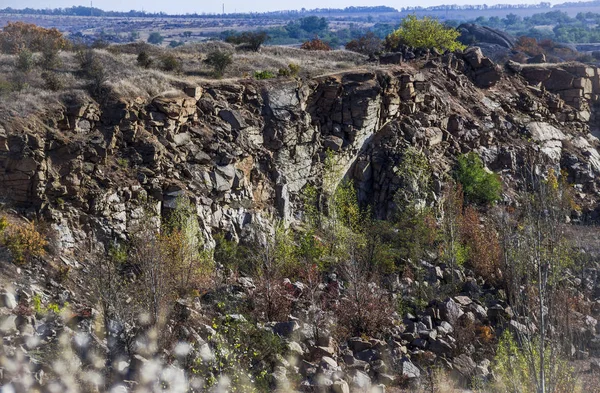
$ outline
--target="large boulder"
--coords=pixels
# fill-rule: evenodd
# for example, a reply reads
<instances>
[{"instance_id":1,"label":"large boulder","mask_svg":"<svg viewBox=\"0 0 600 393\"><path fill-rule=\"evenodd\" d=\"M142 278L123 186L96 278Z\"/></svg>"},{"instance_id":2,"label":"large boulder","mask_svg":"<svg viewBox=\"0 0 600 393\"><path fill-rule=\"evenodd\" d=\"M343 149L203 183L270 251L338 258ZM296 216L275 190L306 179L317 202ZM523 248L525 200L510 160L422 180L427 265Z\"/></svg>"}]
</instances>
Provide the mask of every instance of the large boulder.
<instances>
[{"instance_id":1,"label":"large boulder","mask_svg":"<svg viewBox=\"0 0 600 393\"><path fill-rule=\"evenodd\" d=\"M450 325L454 325L463 314L463 312L457 303L451 298L450 298L440 304L439 303L440 316L443 320L448 322Z\"/></svg>"},{"instance_id":2,"label":"large boulder","mask_svg":"<svg viewBox=\"0 0 600 393\"><path fill-rule=\"evenodd\" d=\"M410 380L411 379L415 379L420 377L420 371L418 367L408 360L404 360L403 362L402 360L402 375L406 378Z\"/></svg>"},{"instance_id":3,"label":"large boulder","mask_svg":"<svg viewBox=\"0 0 600 393\"><path fill-rule=\"evenodd\" d=\"M332 392L335 393L350 393L350 389L348 384L346 381L342 380L338 380L333 383L332 388Z\"/></svg>"},{"instance_id":4,"label":"large boulder","mask_svg":"<svg viewBox=\"0 0 600 393\"><path fill-rule=\"evenodd\" d=\"M461 34L458 39L461 42L466 45L478 45L482 43L499 45L499 46L510 49L515 45L516 41L515 37L505 32L488 27L469 23L459 25L458 30Z\"/></svg>"},{"instance_id":5,"label":"large boulder","mask_svg":"<svg viewBox=\"0 0 600 393\"><path fill-rule=\"evenodd\" d=\"M470 356L465 354L461 354L453 359L452 363L453 367L453 376L454 380L458 381L461 386L467 386L475 375L477 369L477 365Z\"/></svg>"},{"instance_id":6,"label":"large boulder","mask_svg":"<svg viewBox=\"0 0 600 393\"><path fill-rule=\"evenodd\" d=\"M543 122L532 122L527 125L527 130L531 136L532 139L537 142L545 142L551 140L557 140L561 141L566 138L565 134L560 130L550 124Z\"/></svg>"},{"instance_id":7,"label":"large boulder","mask_svg":"<svg viewBox=\"0 0 600 393\"><path fill-rule=\"evenodd\" d=\"M479 47L471 47L466 50L462 56L466 64L465 74L469 75L475 85L482 88L488 88L493 86L502 78L502 72L499 66L494 63L491 59L483 55L483 53Z\"/></svg>"}]
</instances>

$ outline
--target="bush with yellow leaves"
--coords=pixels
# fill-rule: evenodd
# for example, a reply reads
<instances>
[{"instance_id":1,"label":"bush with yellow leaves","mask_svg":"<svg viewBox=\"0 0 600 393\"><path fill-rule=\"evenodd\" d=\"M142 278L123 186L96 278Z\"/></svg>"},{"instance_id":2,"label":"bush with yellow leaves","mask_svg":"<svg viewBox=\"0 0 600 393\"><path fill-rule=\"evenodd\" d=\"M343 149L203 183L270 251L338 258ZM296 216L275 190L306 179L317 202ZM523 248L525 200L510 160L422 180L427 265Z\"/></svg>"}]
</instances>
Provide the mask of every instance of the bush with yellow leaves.
<instances>
[{"instance_id":1,"label":"bush with yellow leaves","mask_svg":"<svg viewBox=\"0 0 600 393\"><path fill-rule=\"evenodd\" d=\"M13 258L14 263L18 265L23 265L34 258L43 256L46 253L45 248L48 244L48 242L43 234L39 232L34 222L10 224L4 216L0 220L1 238L0 238L2 245L6 247L10 252Z\"/></svg>"}]
</instances>

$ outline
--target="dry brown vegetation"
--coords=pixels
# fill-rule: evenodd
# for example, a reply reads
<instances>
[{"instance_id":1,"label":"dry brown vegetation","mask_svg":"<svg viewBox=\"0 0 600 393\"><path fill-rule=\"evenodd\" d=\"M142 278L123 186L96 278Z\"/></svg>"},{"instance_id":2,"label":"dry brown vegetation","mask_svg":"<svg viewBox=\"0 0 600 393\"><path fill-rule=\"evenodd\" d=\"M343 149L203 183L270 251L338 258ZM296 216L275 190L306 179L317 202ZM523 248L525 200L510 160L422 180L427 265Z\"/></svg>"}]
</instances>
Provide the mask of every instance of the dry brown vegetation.
<instances>
[{"instance_id":1,"label":"dry brown vegetation","mask_svg":"<svg viewBox=\"0 0 600 393\"><path fill-rule=\"evenodd\" d=\"M33 53L33 60L36 65L30 72L17 72L18 55L8 54L0 54L0 110L22 116L26 116L48 108L63 101L65 95L88 94L90 81L82 73L77 51L90 50L104 70L106 75L105 85L108 91L121 99L146 98L191 84L198 84L214 79L211 67L203 62L209 52L216 50L228 52L233 56L233 64L225 70L224 79L251 78L256 70L267 70L277 74L279 69L286 68L291 63L299 65L299 77L309 77L355 67L364 63L366 57L359 54L346 51L333 51L326 53L305 51L298 49L283 47L264 47L261 52L237 51L232 45L221 42L210 42L199 44L187 45L173 49L162 48L142 43L114 45L104 49L86 49L82 48L59 52L59 66L52 70L43 70L40 65L43 53ZM162 59L171 54L180 63L180 67L172 71L162 69ZM152 65L148 68L140 67L136 59L141 52L146 52L152 60ZM50 73L59 84L59 89L52 89L42 74Z\"/></svg>"}]
</instances>

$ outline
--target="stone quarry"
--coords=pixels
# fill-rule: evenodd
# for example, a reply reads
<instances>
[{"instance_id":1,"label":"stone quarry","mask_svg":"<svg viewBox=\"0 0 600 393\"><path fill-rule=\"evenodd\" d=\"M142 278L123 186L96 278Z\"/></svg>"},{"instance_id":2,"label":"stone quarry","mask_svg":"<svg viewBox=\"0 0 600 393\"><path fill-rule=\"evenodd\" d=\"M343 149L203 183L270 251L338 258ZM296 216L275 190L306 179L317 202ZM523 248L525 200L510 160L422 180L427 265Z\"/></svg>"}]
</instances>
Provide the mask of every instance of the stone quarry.
<instances>
[{"instance_id":1,"label":"stone quarry","mask_svg":"<svg viewBox=\"0 0 600 393\"><path fill-rule=\"evenodd\" d=\"M78 245L88 242L124 239L143 216L144 202L151 201L156 211L167 213L181 196L194 204L207 248L213 246L216 233L241 242L255 237L257 228L269 228L276 219L292 227L303 218L302 191L308 184L322 188L325 171L335 174L334 184L348 179L354 183L361 203L371 205L377 219L391 218L395 209L394 196L402 186L397 170L407 146L421 148L433 169L434 191L439 194L459 154L476 151L489 170L499 173L505 185L503 199L508 204L525 182L518 170L529 150L545 158L550 166L566 172L581 208L579 220L598 220L600 167L598 131L600 90L600 69L580 64L495 64L476 47L463 53L388 56L387 64L306 79L243 80L188 86L149 99L65 102L61 109L22 118L4 118L0 124L0 179L2 196L27 217L40 217L52 224L64 262L78 268ZM300 375L301 391L339 393L380 390L401 380L413 385L423 378L429 352L441 360L457 379L490 378L490 359L471 346L460 347L456 330L464 321L506 326L517 331L529 329L512 318L512 311L506 301L489 298L486 286L476 276L422 262L429 284L459 281L461 294L428 304L421 315L399 315L387 341L361 336L337 343L328 333L315 339L311 326L295 317L268 327L285 339L290 351L296 354L295 364L283 359L272 372L279 386L285 386L292 375ZM70 328L58 321L16 315L17 303L30 298L34 287L50 298L59 292L78 308L72 324L84 329L93 315L70 289L56 281L44 286L44 266L25 269L30 280L13 291L0 293L0 325L14 347L37 335L48 342ZM582 347L572 349L580 358L600 355L599 306L581 316ZM198 350L206 344L211 326L194 327L183 332ZM242 276L233 290L242 301L253 292L253 279ZM398 294L409 291L414 282L397 276L391 282ZM199 312L201 305L185 303L186 316ZM599 292L600 281L589 279L583 284ZM303 283L289 283L291 293L302 293ZM344 286L333 275L327 285Z\"/></svg>"}]
</instances>

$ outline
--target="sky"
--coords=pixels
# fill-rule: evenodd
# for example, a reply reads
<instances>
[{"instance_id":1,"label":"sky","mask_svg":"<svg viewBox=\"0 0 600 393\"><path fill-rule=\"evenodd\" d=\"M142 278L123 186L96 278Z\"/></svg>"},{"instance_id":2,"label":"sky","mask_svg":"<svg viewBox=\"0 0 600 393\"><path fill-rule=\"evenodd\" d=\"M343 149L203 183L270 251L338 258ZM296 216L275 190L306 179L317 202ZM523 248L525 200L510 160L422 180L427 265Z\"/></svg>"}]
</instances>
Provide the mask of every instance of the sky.
<instances>
[{"instance_id":1,"label":"sky","mask_svg":"<svg viewBox=\"0 0 600 393\"><path fill-rule=\"evenodd\" d=\"M443 4L492 4L496 3L509 4L538 3L543 0L502 0L498 1L474 0L405 0L401 1L395 0L382 0L375 2L371 0L304 0L300 1L278 0L174 0L167 1L162 0L93 0L93 6L105 10L126 11L133 10L142 10L150 12L164 12L172 14L181 13L220 13L224 2L226 12L258 12L282 10L290 10L303 8L343 8L349 6L382 5L390 6L398 9L407 6L427 6ZM0 8L10 7L15 8L63 8L78 5L90 6L89 1L73 0L0 0Z\"/></svg>"}]
</instances>

